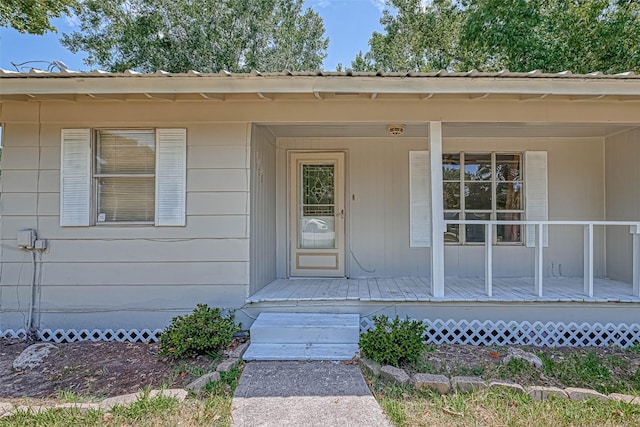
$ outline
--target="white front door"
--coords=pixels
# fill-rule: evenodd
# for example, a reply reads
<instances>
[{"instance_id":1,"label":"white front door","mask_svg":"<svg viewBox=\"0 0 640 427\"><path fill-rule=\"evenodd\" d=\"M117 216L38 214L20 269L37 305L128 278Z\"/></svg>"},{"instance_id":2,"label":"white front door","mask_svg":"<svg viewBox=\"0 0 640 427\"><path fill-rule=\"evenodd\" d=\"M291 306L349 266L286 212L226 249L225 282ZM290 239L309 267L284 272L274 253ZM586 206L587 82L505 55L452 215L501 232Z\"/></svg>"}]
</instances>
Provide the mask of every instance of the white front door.
<instances>
[{"instance_id":1,"label":"white front door","mask_svg":"<svg viewBox=\"0 0 640 427\"><path fill-rule=\"evenodd\" d=\"M340 152L323 153L291 153L290 159L289 178L291 192L290 197L290 276L311 277L345 277L344 257L345 239L344 184L344 153Z\"/></svg>"}]
</instances>

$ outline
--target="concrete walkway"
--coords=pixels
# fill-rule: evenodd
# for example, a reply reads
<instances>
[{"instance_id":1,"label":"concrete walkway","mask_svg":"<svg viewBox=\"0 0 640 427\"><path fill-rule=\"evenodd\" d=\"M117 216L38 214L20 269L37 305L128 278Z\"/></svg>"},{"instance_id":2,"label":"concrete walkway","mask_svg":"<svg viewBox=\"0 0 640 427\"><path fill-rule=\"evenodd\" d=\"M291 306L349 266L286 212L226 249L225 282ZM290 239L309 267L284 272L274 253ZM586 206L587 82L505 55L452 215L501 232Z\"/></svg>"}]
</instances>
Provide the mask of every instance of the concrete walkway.
<instances>
[{"instance_id":1,"label":"concrete walkway","mask_svg":"<svg viewBox=\"0 0 640 427\"><path fill-rule=\"evenodd\" d=\"M233 399L232 418L232 427L284 427L288 426L321 427L341 426L350 427L390 427L391 424L370 392L358 366L332 362L249 362L245 366Z\"/></svg>"}]
</instances>

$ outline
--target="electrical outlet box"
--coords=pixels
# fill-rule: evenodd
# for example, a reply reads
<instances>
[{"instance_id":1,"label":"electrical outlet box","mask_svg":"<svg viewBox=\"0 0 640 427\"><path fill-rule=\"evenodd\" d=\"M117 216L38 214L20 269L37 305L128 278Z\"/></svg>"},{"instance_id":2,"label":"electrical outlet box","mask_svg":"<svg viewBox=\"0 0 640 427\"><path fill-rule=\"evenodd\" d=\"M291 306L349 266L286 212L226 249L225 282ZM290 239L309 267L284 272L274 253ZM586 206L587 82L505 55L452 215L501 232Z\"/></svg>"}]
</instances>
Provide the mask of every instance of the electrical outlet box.
<instances>
[{"instance_id":1,"label":"electrical outlet box","mask_svg":"<svg viewBox=\"0 0 640 427\"><path fill-rule=\"evenodd\" d=\"M37 235L35 230L31 229L26 229L24 230L20 230L17 235L17 241L18 247L25 249L33 249L36 239Z\"/></svg>"},{"instance_id":2,"label":"electrical outlet box","mask_svg":"<svg viewBox=\"0 0 640 427\"><path fill-rule=\"evenodd\" d=\"M47 248L47 240L45 239L37 239L34 243L34 248L38 250L46 250Z\"/></svg>"}]
</instances>

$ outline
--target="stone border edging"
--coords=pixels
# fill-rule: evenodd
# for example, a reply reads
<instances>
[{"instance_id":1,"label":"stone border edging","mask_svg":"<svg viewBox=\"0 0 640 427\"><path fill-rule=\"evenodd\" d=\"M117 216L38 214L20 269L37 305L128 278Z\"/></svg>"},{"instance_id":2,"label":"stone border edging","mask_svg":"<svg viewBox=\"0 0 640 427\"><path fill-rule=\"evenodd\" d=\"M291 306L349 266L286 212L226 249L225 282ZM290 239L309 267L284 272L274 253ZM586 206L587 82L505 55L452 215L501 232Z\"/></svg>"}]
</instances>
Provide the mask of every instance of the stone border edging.
<instances>
[{"instance_id":1,"label":"stone border edging","mask_svg":"<svg viewBox=\"0 0 640 427\"><path fill-rule=\"evenodd\" d=\"M35 414L54 409L76 409L81 412L85 412L89 410L97 410L110 411L115 405L128 406L144 398L170 397L182 402L188 395L189 391L197 394L203 390L209 382L214 382L220 380L221 374L228 372L240 363L243 355L249 345L249 340L238 345L235 349L225 352L226 358L217 364L215 370L208 373L193 381L183 389L153 389L147 394L143 391L106 398L99 402L81 402L35 405L15 405L9 402L4 402L0 401L0 419L13 416L20 412L27 412Z\"/></svg>"},{"instance_id":2,"label":"stone border edging","mask_svg":"<svg viewBox=\"0 0 640 427\"><path fill-rule=\"evenodd\" d=\"M167 397L182 401L186 399L188 392L183 389L153 389L149 393L141 392L128 394L107 398L99 402L92 402L88 403L84 402L64 403L49 405L17 405L7 402L0 402L0 419L13 416L20 412L25 412L35 414L41 413L53 409L76 409L82 412L93 410L109 411L116 406L128 406L136 402L145 398L151 399L161 397Z\"/></svg>"},{"instance_id":3,"label":"stone border edging","mask_svg":"<svg viewBox=\"0 0 640 427\"><path fill-rule=\"evenodd\" d=\"M375 376L389 382L393 382L402 385L410 384L418 390L432 390L444 395L450 392L467 392L491 388L502 388L529 395L534 401L540 401L553 397L574 400L585 400L590 399L623 401L627 403L640 405L640 396L635 396L616 393L605 395L594 390L574 387L564 388L541 386L525 386L509 381L497 379L490 379L486 381L479 377L456 376L449 378L445 375L423 374L419 373L410 376L402 369L387 365L383 366L372 360L360 358L360 366Z\"/></svg>"}]
</instances>

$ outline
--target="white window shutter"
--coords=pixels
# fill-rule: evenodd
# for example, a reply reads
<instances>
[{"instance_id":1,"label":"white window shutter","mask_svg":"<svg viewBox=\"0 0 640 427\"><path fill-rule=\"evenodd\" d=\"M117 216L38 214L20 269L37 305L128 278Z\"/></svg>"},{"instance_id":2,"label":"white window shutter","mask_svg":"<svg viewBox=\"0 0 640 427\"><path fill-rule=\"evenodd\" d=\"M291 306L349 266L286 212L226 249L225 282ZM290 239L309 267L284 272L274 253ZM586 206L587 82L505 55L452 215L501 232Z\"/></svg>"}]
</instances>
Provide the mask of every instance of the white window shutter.
<instances>
[{"instance_id":1,"label":"white window shutter","mask_svg":"<svg viewBox=\"0 0 640 427\"><path fill-rule=\"evenodd\" d=\"M431 247L431 206L430 183L430 160L428 151L409 151L410 175L410 247Z\"/></svg>"},{"instance_id":2,"label":"white window shutter","mask_svg":"<svg viewBox=\"0 0 640 427\"><path fill-rule=\"evenodd\" d=\"M548 176L547 155L547 151L527 151L525 154L525 210L526 220L532 221L539 220L548 220ZM535 226L526 226L526 247L535 247L537 238ZM543 225L543 247L548 247L548 227Z\"/></svg>"},{"instance_id":3,"label":"white window shutter","mask_svg":"<svg viewBox=\"0 0 640 427\"><path fill-rule=\"evenodd\" d=\"M157 129L156 140L156 193L155 226L185 226L186 220L186 129Z\"/></svg>"},{"instance_id":4,"label":"white window shutter","mask_svg":"<svg viewBox=\"0 0 640 427\"><path fill-rule=\"evenodd\" d=\"M90 226L91 174L91 129L62 129L61 136L61 159L60 182L60 226Z\"/></svg>"}]
</instances>

